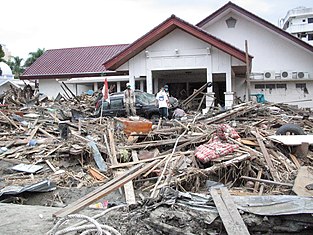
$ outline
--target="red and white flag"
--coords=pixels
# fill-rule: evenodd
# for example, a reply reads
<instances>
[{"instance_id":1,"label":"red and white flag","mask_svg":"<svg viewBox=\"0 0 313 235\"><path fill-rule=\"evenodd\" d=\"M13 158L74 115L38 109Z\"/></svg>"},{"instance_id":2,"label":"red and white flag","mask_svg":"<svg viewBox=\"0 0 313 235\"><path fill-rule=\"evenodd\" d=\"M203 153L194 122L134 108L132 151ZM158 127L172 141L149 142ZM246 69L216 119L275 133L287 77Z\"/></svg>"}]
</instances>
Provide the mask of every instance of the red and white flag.
<instances>
[{"instance_id":1,"label":"red and white flag","mask_svg":"<svg viewBox=\"0 0 313 235\"><path fill-rule=\"evenodd\" d=\"M105 78L103 88L102 90L103 98L105 101L108 100L109 96L109 91L107 78Z\"/></svg>"}]
</instances>

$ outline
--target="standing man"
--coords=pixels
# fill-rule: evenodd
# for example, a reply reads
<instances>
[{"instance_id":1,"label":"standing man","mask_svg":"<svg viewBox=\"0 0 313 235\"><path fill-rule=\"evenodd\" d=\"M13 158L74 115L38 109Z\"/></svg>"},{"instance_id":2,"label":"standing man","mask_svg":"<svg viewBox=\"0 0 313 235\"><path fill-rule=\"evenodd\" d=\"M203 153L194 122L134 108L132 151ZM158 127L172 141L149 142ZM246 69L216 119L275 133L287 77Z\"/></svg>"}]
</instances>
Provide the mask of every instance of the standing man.
<instances>
[{"instance_id":1,"label":"standing man","mask_svg":"<svg viewBox=\"0 0 313 235\"><path fill-rule=\"evenodd\" d=\"M135 93L131 88L131 87L130 83L127 83L126 86L126 90L124 92L124 102L126 109L127 116L131 116L136 116L135 101ZM130 114L131 111L131 115Z\"/></svg>"},{"instance_id":2,"label":"standing man","mask_svg":"<svg viewBox=\"0 0 313 235\"><path fill-rule=\"evenodd\" d=\"M168 116L169 98L167 94L164 89L164 87L162 87L158 93L157 92L156 99L157 103L159 107L160 118L165 119L169 118L168 117Z\"/></svg>"}]
</instances>

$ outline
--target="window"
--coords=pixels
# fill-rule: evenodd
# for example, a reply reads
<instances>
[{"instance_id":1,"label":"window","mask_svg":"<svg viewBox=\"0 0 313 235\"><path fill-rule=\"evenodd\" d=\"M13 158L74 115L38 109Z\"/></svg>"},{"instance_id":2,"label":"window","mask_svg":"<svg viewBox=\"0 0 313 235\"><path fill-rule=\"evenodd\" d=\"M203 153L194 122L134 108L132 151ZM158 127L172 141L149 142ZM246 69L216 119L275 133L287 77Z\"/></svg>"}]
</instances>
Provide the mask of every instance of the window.
<instances>
[{"instance_id":1,"label":"window","mask_svg":"<svg viewBox=\"0 0 313 235\"><path fill-rule=\"evenodd\" d=\"M123 100L121 99L117 99L115 100L111 100L110 106L111 104L111 109L118 109L123 108Z\"/></svg>"},{"instance_id":2,"label":"window","mask_svg":"<svg viewBox=\"0 0 313 235\"><path fill-rule=\"evenodd\" d=\"M237 20L232 17L231 17L227 19L226 22L228 28L235 28L235 27Z\"/></svg>"},{"instance_id":3,"label":"window","mask_svg":"<svg viewBox=\"0 0 313 235\"><path fill-rule=\"evenodd\" d=\"M255 89L272 89L270 90L275 89L287 89L287 85L284 83L279 83L277 84L255 84Z\"/></svg>"},{"instance_id":4,"label":"window","mask_svg":"<svg viewBox=\"0 0 313 235\"><path fill-rule=\"evenodd\" d=\"M303 90L306 89L306 83L296 83L296 88Z\"/></svg>"},{"instance_id":5,"label":"window","mask_svg":"<svg viewBox=\"0 0 313 235\"><path fill-rule=\"evenodd\" d=\"M255 89L264 89L265 87L265 85L263 84L255 84Z\"/></svg>"},{"instance_id":6,"label":"window","mask_svg":"<svg viewBox=\"0 0 313 235\"><path fill-rule=\"evenodd\" d=\"M313 34L308 34L308 40L311 41L313 40Z\"/></svg>"},{"instance_id":7,"label":"window","mask_svg":"<svg viewBox=\"0 0 313 235\"><path fill-rule=\"evenodd\" d=\"M103 110L108 109L109 103L106 101L104 101L102 105Z\"/></svg>"},{"instance_id":8,"label":"window","mask_svg":"<svg viewBox=\"0 0 313 235\"><path fill-rule=\"evenodd\" d=\"M287 88L286 84L276 84L276 88L279 89L287 89Z\"/></svg>"},{"instance_id":9,"label":"window","mask_svg":"<svg viewBox=\"0 0 313 235\"><path fill-rule=\"evenodd\" d=\"M308 18L308 23L313 23L313 18Z\"/></svg>"},{"instance_id":10,"label":"window","mask_svg":"<svg viewBox=\"0 0 313 235\"><path fill-rule=\"evenodd\" d=\"M265 84L266 89L275 89L276 85L275 87L275 84Z\"/></svg>"}]
</instances>

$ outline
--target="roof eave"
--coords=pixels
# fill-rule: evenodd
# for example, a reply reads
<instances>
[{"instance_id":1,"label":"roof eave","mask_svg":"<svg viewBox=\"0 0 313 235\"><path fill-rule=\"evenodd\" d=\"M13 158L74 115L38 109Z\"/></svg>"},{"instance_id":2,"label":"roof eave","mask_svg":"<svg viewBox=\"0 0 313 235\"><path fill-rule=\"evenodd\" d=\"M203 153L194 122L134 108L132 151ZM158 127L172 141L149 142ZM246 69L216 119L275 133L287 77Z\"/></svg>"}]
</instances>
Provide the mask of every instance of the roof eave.
<instances>
[{"instance_id":1,"label":"roof eave","mask_svg":"<svg viewBox=\"0 0 313 235\"><path fill-rule=\"evenodd\" d=\"M166 35L167 34L177 28L179 28L208 43L244 62L246 61L245 57L245 53L234 47L212 36L205 32L201 29L186 22L172 15L171 17L155 28L148 33L143 36L133 43L123 51L104 63L105 68L114 70L126 62L145 48ZM250 61L253 57L249 55Z\"/></svg>"}]
</instances>

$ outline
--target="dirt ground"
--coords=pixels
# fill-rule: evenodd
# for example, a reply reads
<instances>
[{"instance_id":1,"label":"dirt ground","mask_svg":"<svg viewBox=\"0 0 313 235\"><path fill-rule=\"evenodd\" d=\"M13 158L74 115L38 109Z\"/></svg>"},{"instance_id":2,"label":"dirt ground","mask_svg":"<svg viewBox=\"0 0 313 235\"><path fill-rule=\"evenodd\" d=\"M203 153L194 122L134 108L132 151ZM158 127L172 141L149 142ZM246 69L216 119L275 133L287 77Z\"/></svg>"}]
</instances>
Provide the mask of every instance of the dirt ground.
<instances>
[{"instance_id":1,"label":"dirt ground","mask_svg":"<svg viewBox=\"0 0 313 235\"><path fill-rule=\"evenodd\" d=\"M47 207L41 206L21 205L4 203L0 203L0 234L5 235L23 234L24 235L40 235L44 234L52 228L54 220L51 215L56 212L60 208Z\"/></svg>"}]
</instances>

